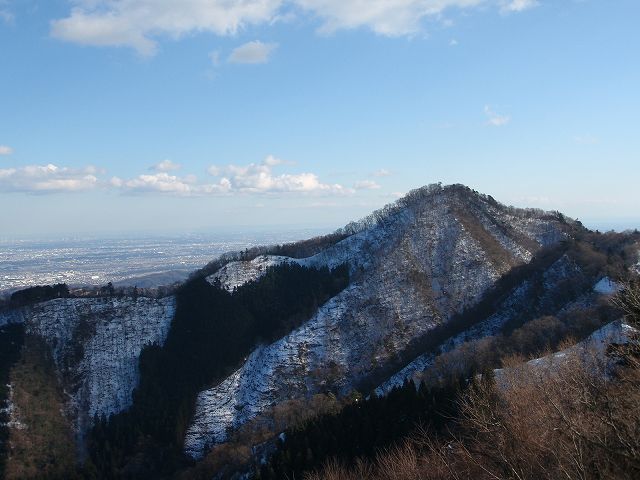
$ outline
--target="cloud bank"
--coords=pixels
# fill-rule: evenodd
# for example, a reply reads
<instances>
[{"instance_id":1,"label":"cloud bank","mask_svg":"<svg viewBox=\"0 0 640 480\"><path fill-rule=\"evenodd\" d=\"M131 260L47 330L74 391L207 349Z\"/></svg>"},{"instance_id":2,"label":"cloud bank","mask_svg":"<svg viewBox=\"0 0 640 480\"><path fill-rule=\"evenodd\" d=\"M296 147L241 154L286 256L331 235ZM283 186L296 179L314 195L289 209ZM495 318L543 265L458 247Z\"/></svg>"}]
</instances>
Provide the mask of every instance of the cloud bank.
<instances>
[{"instance_id":1,"label":"cloud bank","mask_svg":"<svg viewBox=\"0 0 640 480\"><path fill-rule=\"evenodd\" d=\"M329 184L321 182L318 176L313 173L287 174L274 174L273 168L280 165L286 165L291 163L269 155L259 164L253 163L245 166L229 165L223 167L213 166L208 169L209 174L220 179L218 185L223 185L231 192L260 194L296 193L319 195L341 195L350 194L354 191L339 184Z\"/></svg>"},{"instance_id":2,"label":"cloud bank","mask_svg":"<svg viewBox=\"0 0 640 480\"><path fill-rule=\"evenodd\" d=\"M78 169L57 166L52 164L0 169L0 193L22 192L40 194L49 193L78 192L96 189L109 190L126 194L158 194L178 196L207 196L244 194L257 196L264 195L287 195L320 196L350 195L355 193L355 189L336 184L323 183L315 173L275 173L274 169L295 164L269 155L262 162L243 165L210 166L207 171L209 175L202 178L190 174L180 175L178 171L182 167L168 159L150 167L151 172L138 175L131 178L124 178L116 176L106 179L104 171L91 166ZM357 185L356 189L366 189L377 188L376 182L364 181Z\"/></svg>"},{"instance_id":3,"label":"cloud bank","mask_svg":"<svg viewBox=\"0 0 640 480\"><path fill-rule=\"evenodd\" d=\"M313 17L320 23L319 32L328 33L341 29L366 28L378 34L389 36L411 35L420 32L425 18L438 18L446 12L452 10L464 11L483 6L493 6L503 13L518 12L534 7L539 3L535 0L240 0L71 0L72 7L68 16L51 21L51 35L58 39L84 45L98 46L129 47L146 56L156 54L159 37L179 38L189 34L206 32L221 36L233 35L250 26L271 24L283 18ZM240 58L261 58L249 56L243 57L239 51Z\"/></svg>"},{"instance_id":4,"label":"cloud bank","mask_svg":"<svg viewBox=\"0 0 640 480\"><path fill-rule=\"evenodd\" d=\"M95 188L98 184L98 177L99 171L94 167L90 166L80 169L75 169L64 167L59 167L53 164L41 165L43 166L34 165L17 168L0 169L0 192L52 193L85 191Z\"/></svg>"}]
</instances>

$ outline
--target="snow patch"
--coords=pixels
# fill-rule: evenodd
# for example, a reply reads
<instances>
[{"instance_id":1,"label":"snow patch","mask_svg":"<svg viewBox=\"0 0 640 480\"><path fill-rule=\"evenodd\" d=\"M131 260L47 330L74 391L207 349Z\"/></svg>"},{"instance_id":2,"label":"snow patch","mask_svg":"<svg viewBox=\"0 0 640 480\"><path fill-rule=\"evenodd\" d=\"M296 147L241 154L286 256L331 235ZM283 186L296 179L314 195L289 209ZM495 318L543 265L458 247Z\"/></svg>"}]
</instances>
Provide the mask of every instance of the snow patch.
<instances>
[{"instance_id":1,"label":"snow patch","mask_svg":"<svg viewBox=\"0 0 640 480\"><path fill-rule=\"evenodd\" d=\"M621 290L621 286L618 282L613 281L608 277L604 277L595 284L593 288L594 292L604 295L612 295L616 293Z\"/></svg>"},{"instance_id":2,"label":"snow patch","mask_svg":"<svg viewBox=\"0 0 640 480\"><path fill-rule=\"evenodd\" d=\"M261 255L250 261L234 261L227 264L211 275L206 278L209 283L213 284L219 281L222 287L230 291L251 281L257 280L264 275L269 267L280 265L284 263L295 262L296 260L283 256L265 255Z\"/></svg>"},{"instance_id":3,"label":"snow patch","mask_svg":"<svg viewBox=\"0 0 640 480\"><path fill-rule=\"evenodd\" d=\"M507 371L524 367L533 369L537 372L555 368L572 359L578 359L585 364L594 368L603 367L606 373L614 364L615 360L606 355L608 347L615 344L627 344L638 331L619 320L610 323L593 332L590 336L578 343L564 350L539 358L531 360L520 366L494 370L497 385L505 385Z\"/></svg>"},{"instance_id":4,"label":"snow patch","mask_svg":"<svg viewBox=\"0 0 640 480\"><path fill-rule=\"evenodd\" d=\"M9 421L5 423L0 423L0 426L22 430L28 427L20 420L20 416L18 410L13 401L14 393L12 384L7 384L6 386L8 389L8 396L5 402L6 407L0 409L0 413L7 415Z\"/></svg>"}]
</instances>

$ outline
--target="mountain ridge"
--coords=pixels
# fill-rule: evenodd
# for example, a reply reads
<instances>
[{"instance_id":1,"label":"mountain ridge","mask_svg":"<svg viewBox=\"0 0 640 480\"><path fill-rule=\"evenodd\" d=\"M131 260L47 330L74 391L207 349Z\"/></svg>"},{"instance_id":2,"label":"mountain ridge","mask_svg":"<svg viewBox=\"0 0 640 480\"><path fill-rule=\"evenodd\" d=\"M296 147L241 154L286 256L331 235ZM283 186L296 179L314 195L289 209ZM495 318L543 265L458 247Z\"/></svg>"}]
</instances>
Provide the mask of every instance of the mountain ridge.
<instances>
[{"instance_id":1,"label":"mountain ridge","mask_svg":"<svg viewBox=\"0 0 640 480\"><path fill-rule=\"evenodd\" d=\"M530 210L511 210L462 186L445 187L434 185L413 192L404 199L368 217L360 223L364 228L353 228L354 233L313 256L302 260L288 259L310 266L331 266L339 262L349 264L353 278L351 286L329 302L307 323L278 342L254 352L245 365L226 381L199 395L194 422L187 434L185 449L191 456L199 457L205 445L224 441L228 428L235 428L267 409L269 405L294 397L318 392L312 378L316 369L338 370L343 383L336 386L342 396L376 364L384 364L406 347L409 339L425 333L448 318L451 313L471 304L494 281L515 264L531 259L534 241L543 245L560 241L565 235L560 226L567 225L562 215ZM456 218L465 207L482 220L475 224L467 217L465 222ZM430 238L445 240L433 242L430 259L420 258L422 249L429 245ZM500 214L509 215L510 229L495 220ZM402 271L406 271L415 279L399 286ZM489 244L492 259L487 263L481 243ZM371 328L365 316L378 316L376 327ZM454 287L449 281L457 276L462 278L461 285ZM440 258L453 259L453 265L437 264ZM462 272L473 273L467 280ZM264 370L278 373L265 376ZM425 315L424 306L433 309ZM386 332L382 337L372 330ZM531 236L526 236L527 228L531 229ZM475 236L466 232L473 229ZM519 214L521 222L514 221ZM485 207L487 214L480 214Z\"/></svg>"},{"instance_id":2,"label":"mountain ridge","mask_svg":"<svg viewBox=\"0 0 640 480\"><path fill-rule=\"evenodd\" d=\"M601 246L581 224L555 212L508 207L465 186L436 184L416 189L403 198L329 235L290 244L260 247L223 255L193 274L177 291L165 289L168 295L157 298L126 295L124 290L94 298L65 298L0 312L0 324L25 324L28 333L42 336L51 349L64 388L70 396L65 410L73 422L81 452L87 435L95 437L96 418L103 429L108 416L131 413L141 381L140 356L152 346L158 353L175 333L176 299L181 290L198 281L201 288L222 289L233 297L244 286L268 281L284 268L336 269L346 264L349 275L348 285L317 305L309 317L299 317L281 337L259 341L239 364L221 366L229 375L208 379L208 386L196 394L194 416L179 421L186 423L183 437L174 440L189 458L201 459L213 445L226 441L231 433L254 419L270 415L272 408L280 403L321 394L350 395L353 390L385 392L424 371L435 356L457 346L461 340L493 335L526 318L597 304L599 296L592 292L594 284L604 276L608 259L597 252L611 250L604 238ZM122 464L110 468L138 471L123 452ZM638 250L631 236L622 247Z\"/></svg>"}]
</instances>

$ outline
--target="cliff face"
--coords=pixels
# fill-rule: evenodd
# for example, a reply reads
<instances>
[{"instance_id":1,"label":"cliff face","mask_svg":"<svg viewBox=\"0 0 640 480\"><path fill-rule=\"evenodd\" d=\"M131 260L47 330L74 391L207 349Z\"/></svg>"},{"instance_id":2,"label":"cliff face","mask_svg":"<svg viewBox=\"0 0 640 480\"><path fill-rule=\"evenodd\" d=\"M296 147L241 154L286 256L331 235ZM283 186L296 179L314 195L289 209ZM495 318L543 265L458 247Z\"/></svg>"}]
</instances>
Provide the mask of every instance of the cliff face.
<instances>
[{"instance_id":1,"label":"cliff face","mask_svg":"<svg viewBox=\"0 0 640 480\"><path fill-rule=\"evenodd\" d=\"M156 299L142 297L126 298L75 298L57 299L42 303L28 306L0 314L0 325L8 323L25 323L27 332L41 336L51 348L54 360L68 398L67 407L70 418L74 419L75 431L81 438L95 416L108 415L123 410L131 404L133 390L139 381L138 358L143 347L148 344L164 342L175 310L175 297Z\"/></svg>"},{"instance_id":2,"label":"cliff face","mask_svg":"<svg viewBox=\"0 0 640 480\"><path fill-rule=\"evenodd\" d=\"M330 388L346 393L379 367L402 354L412 340L424 334L474 302L503 274L513 266L528 261L536 249L563 239L565 226L559 217L536 212L508 209L466 189L450 187L421 192L409 203L388 213L357 233L312 257L304 259L273 258L273 262L291 261L310 266L334 266L348 261L352 274L352 285L324 305L308 322L280 340L255 350L240 369L218 385L198 394L196 415L185 439L185 451L193 457L201 456L205 446L224 441L228 432L283 400L300 397ZM260 275L260 268L236 262L224 269L223 284L237 285L251 278L250 272ZM242 278L233 278L233 271L241 272ZM270 260L262 258L260 265Z\"/></svg>"}]
</instances>

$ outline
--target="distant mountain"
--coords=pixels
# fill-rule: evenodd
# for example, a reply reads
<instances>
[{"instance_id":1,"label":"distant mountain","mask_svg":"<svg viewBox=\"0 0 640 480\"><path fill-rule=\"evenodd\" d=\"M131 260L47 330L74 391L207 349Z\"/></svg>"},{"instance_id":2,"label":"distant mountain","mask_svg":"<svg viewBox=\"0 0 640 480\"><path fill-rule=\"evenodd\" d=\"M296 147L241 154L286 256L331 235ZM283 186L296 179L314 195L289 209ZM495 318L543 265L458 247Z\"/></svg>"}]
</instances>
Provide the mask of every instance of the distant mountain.
<instances>
[{"instance_id":1,"label":"distant mountain","mask_svg":"<svg viewBox=\"0 0 640 480\"><path fill-rule=\"evenodd\" d=\"M598 307L605 292L593 288L603 278L623 277L638 260L638 235L597 235L559 213L509 207L461 185L432 185L410 192L406 197L328 236L286 245L270 246L224 255L190 277L179 289L159 298L110 291L92 298L59 298L0 311L0 326L22 325L26 334L42 338L50 350L60 384L66 416L73 425L80 457L94 462L99 477L159 478L169 476L171 469L182 469L204 456L212 446L227 441L235 430L259 418L269 418L278 405L324 393L345 399L356 392L385 394L408 379L419 379L439 355L452 350L464 342L511 330L539 317ZM158 459L153 456L163 448L172 453ZM108 443L111 459L99 452ZM3 368L12 372L11 361Z\"/></svg>"}]
</instances>

